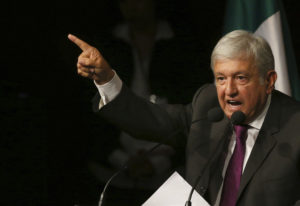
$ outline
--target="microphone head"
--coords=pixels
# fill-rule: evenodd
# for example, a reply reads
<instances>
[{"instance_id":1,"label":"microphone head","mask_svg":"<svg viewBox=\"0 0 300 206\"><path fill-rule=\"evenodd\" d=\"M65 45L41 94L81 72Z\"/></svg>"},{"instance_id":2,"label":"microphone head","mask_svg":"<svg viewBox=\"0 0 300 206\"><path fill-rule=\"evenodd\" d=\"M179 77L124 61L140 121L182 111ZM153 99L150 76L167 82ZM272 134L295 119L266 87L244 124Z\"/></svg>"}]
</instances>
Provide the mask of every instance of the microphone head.
<instances>
[{"instance_id":1,"label":"microphone head","mask_svg":"<svg viewBox=\"0 0 300 206\"><path fill-rule=\"evenodd\" d=\"M244 113L240 111L237 111L233 113L230 120L233 125L239 125L243 123L245 121L246 117Z\"/></svg>"},{"instance_id":2,"label":"microphone head","mask_svg":"<svg viewBox=\"0 0 300 206\"><path fill-rule=\"evenodd\" d=\"M224 114L223 110L219 107L215 107L215 108L210 109L207 114L208 119L212 122L217 122L222 120L224 116Z\"/></svg>"}]
</instances>

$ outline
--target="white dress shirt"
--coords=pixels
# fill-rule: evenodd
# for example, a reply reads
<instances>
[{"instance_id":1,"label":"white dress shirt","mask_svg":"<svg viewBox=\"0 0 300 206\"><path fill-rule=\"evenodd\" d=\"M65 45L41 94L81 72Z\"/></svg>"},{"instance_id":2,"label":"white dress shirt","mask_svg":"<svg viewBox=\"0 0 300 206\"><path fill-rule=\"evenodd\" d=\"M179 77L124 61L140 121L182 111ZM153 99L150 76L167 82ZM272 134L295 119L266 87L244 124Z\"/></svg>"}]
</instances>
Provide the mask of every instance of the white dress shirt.
<instances>
[{"instance_id":1,"label":"white dress shirt","mask_svg":"<svg viewBox=\"0 0 300 206\"><path fill-rule=\"evenodd\" d=\"M102 85L97 84L94 80L94 83L96 86L101 97L101 99L99 103L99 109L103 107L103 106L107 104L115 98L120 92L123 84L121 80L115 71L114 72L115 74L112 79L108 82Z\"/></svg>"}]
</instances>

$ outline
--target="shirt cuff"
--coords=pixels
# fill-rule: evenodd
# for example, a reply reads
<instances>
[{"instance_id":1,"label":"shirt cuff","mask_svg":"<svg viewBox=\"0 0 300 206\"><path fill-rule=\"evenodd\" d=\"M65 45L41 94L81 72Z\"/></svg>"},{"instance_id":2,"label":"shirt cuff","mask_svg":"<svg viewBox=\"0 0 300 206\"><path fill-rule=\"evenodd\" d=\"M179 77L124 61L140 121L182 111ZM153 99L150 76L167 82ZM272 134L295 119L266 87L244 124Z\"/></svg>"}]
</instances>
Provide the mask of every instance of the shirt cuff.
<instances>
[{"instance_id":1,"label":"shirt cuff","mask_svg":"<svg viewBox=\"0 0 300 206\"><path fill-rule=\"evenodd\" d=\"M110 102L120 93L122 86L122 81L119 77L115 71L114 72L115 74L112 79L108 82L102 85L97 84L94 80L94 83L96 86L101 97L99 104L99 109Z\"/></svg>"}]
</instances>

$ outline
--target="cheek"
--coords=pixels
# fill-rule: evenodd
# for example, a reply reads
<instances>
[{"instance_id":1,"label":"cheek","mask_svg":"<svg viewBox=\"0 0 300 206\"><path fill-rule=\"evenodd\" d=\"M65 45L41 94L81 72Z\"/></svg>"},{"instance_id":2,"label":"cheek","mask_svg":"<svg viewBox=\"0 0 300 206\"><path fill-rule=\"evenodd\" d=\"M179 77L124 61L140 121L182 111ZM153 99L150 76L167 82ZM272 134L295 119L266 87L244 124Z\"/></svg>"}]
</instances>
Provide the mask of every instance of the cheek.
<instances>
[{"instance_id":1,"label":"cheek","mask_svg":"<svg viewBox=\"0 0 300 206\"><path fill-rule=\"evenodd\" d=\"M257 108L257 104L259 104L261 98L260 95L260 91L258 90L254 90L252 91L245 91L242 96L243 100L244 107L247 111L247 113L251 113L254 109L256 106Z\"/></svg>"},{"instance_id":2,"label":"cheek","mask_svg":"<svg viewBox=\"0 0 300 206\"><path fill-rule=\"evenodd\" d=\"M224 96L224 88L223 90L222 86L217 86L216 89L217 89L217 93L218 97L220 97Z\"/></svg>"}]
</instances>

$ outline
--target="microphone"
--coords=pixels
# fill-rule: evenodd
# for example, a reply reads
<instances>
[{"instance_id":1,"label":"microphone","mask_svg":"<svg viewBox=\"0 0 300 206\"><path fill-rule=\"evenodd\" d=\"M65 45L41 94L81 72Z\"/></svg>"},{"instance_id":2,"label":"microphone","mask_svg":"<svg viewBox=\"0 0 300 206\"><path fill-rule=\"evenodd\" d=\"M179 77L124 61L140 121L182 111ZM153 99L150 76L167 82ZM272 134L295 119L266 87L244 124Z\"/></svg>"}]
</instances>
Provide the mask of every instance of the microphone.
<instances>
[{"instance_id":1,"label":"microphone","mask_svg":"<svg viewBox=\"0 0 300 206\"><path fill-rule=\"evenodd\" d=\"M224 113L222 109L220 107L216 107L211 109L210 109L207 114L207 118L212 122L217 122L221 121L224 117ZM204 172L206 167L211 163L215 156L214 154L206 163L201 173L197 178L193 185L189 195L188 199L185 204L185 206L191 206L192 204L191 200L192 196L193 193L196 187L201 179L202 175ZM215 150L216 151L218 151L220 148L223 142L224 141L220 141L217 146Z\"/></svg>"},{"instance_id":2,"label":"microphone","mask_svg":"<svg viewBox=\"0 0 300 206\"><path fill-rule=\"evenodd\" d=\"M243 123L245 121L246 117L244 113L240 111L237 111L233 113L230 120L233 125L239 125Z\"/></svg>"},{"instance_id":3,"label":"microphone","mask_svg":"<svg viewBox=\"0 0 300 206\"><path fill-rule=\"evenodd\" d=\"M216 107L208 111L208 119L213 122L217 122L223 119L224 114L221 108L220 107ZM237 111L233 113L230 120L232 126L233 125L239 125L243 123L245 121L246 117L244 113L240 111ZM201 179L203 172L202 170L202 172L198 177L195 182L190 192L188 199L185 204L185 206L192 206L191 200L193 192ZM211 163L215 156L214 154L207 162L204 168L205 169ZM215 151L217 151L220 149L220 145L222 145L223 141L220 141Z\"/></svg>"},{"instance_id":4,"label":"microphone","mask_svg":"<svg viewBox=\"0 0 300 206\"><path fill-rule=\"evenodd\" d=\"M105 185L103 190L100 196L100 197L99 201L98 206L102 206L103 204L105 193L107 189L110 184L111 181L117 176L128 168L130 167L129 161L127 161L122 167L122 168L115 172L110 178ZM180 128L173 132L165 138L162 139L164 140L155 145L147 151L141 155L143 156L147 156L153 151L157 148L159 147L167 141L165 140L167 140L176 135L184 129Z\"/></svg>"}]
</instances>

